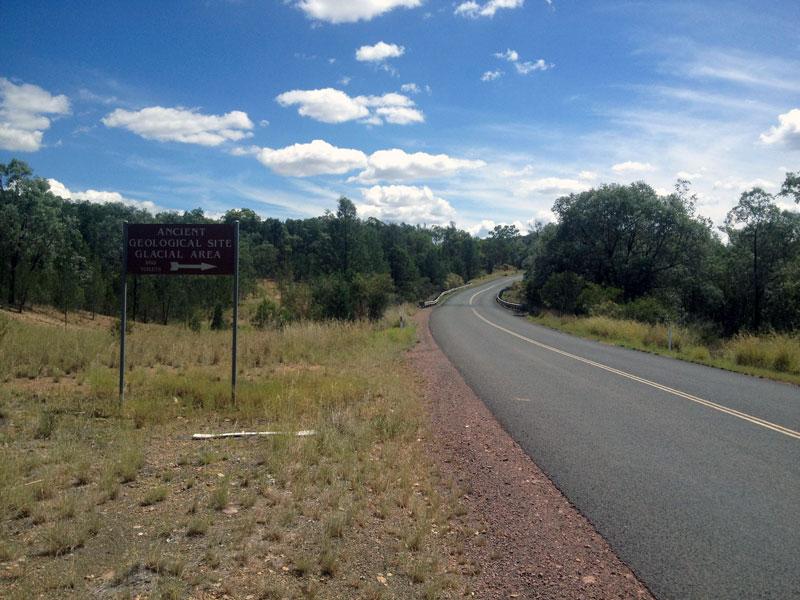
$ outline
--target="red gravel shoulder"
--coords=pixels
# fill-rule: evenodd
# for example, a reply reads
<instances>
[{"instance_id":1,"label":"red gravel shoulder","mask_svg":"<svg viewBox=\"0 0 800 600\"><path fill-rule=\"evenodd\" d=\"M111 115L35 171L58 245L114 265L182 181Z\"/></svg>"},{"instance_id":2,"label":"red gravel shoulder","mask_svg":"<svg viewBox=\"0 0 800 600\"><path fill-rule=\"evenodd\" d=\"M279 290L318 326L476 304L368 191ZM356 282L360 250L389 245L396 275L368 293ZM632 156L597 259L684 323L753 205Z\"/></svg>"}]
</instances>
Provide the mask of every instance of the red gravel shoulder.
<instances>
[{"instance_id":1,"label":"red gravel shoulder","mask_svg":"<svg viewBox=\"0 0 800 600\"><path fill-rule=\"evenodd\" d=\"M428 327L429 309L416 314L419 342L409 354L410 363L422 377L422 387L430 419L431 438L428 442L433 458L444 477L454 481L467 492L462 499L470 527L480 534L468 538L464 550L468 558L481 567L473 582L475 596L481 598L594 599L630 598L651 599L652 595L610 548L607 543L505 431L436 344Z\"/></svg>"}]
</instances>

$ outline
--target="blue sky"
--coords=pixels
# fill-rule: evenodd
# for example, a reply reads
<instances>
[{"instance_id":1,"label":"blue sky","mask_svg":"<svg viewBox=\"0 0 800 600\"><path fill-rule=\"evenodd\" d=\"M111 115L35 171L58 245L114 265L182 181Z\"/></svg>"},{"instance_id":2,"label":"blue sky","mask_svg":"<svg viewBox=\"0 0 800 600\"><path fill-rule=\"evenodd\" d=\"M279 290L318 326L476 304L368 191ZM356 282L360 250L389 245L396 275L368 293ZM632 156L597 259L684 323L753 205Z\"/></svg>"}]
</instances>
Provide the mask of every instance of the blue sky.
<instances>
[{"instance_id":1,"label":"blue sky","mask_svg":"<svg viewBox=\"0 0 800 600\"><path fill-rule=\"evenodd\" d=\"M264 216L291 218L319 215L344 194L355 202L362 216L429 224L456 223L480 235L495 223L515 223L523 229L536 220L549 220L554 198L604 183L644 180L665 194L679 176L690 179L699 198L697 211L719 223L744 189L758 185L777 192L785 171L800 169L800 2L649 2L554 0L483 0L447 2L432 0L261 0L143 3L119 2L73 3L5 0L0 28L0 162L22 157L62 195L99 202L118 200L158 209L202 208L214 216L234 207L250 207Z\"/></svg>"}]
</instances>

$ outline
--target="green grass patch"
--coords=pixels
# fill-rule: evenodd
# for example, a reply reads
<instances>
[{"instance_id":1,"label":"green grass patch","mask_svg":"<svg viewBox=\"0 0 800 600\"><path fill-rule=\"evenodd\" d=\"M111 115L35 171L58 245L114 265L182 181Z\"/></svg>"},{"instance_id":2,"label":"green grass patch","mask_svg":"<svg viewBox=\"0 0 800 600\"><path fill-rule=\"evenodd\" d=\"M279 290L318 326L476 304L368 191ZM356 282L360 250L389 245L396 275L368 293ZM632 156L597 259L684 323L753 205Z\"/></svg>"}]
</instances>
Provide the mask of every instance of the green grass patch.
<instances>
[{"instance_id":1,"label":"green grass patch","mask_svg":"<svg viewBox=\"0 0 800 600\"><path fill-rule=\"evenodd\" d=\"M558 316L549 312L528 318L538 324L579 336L606 342L616 345L669 356L679 359L742 373L793 383L800 384L800 336L784 334L771 334L759 336L744 334L711 346L703 344L701 336L689 327L672 326L672 351L669 350L670 328L666 325L654 325L603 316L580 317L572 316Z\"/></svg>"}]
</instances>

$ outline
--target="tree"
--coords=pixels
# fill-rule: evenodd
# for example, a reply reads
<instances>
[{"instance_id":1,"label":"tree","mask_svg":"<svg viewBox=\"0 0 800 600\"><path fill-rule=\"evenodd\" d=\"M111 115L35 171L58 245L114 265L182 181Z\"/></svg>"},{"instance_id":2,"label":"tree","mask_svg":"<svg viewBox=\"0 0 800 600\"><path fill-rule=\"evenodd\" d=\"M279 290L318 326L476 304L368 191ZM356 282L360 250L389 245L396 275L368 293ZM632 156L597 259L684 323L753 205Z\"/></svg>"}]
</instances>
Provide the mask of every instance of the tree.
<instances>
[{"instance_id":1,"label":"tree","mask_svg":"<svg viewBox=\"0 0 800 600\"><path fill-rule=\"evenodd\" d=\"M675 280L675 272L680 266L691 264L690 257L712 242L710 223L695 217L692 199L679 192L660 198L652 188L643 183L635 183L628 186L606 185L581 193L559 198L553 206L560 222L537 241L532 241L535 252L535 264L531 273L534 279L531 292L540 289L553 273L571 271L601 286L622 289L625 301L651 293Z\"/></svg>"},{"instance_id":2,"label":"tree","mask_svg":"<svg viewBox=\"0 0 800 600\"><path fill-rule=\"evenodd\" d=\"M519 231L515 225L496 225L483 242L483 250L485 265L487 272L491 273L496 266L507 264L511 265L520 266L522 257L522 245Z\"/></svg>"},{"instance_id":3,"label":"tree","mask_svg":"<svg viewBox=\"0 0 800 600\"><path fill-rule=\"evenodd\" d=\"M571 272L554 273L550 276L541 290L541 298L547 306L556 310L563 314L577 312L579 299L583 290L586 285L586 281L580 276Z\"/></svg>"},{"instance_id":4,"label":"tree","mask_svg":"<svg viewBox=\"0 0 800 600\"><path fill-rule=\"evenodd\" d=\"M796 203L800 203L800 171L796 172L792 172L786 173L786 177L782 185L780 196L793 196Z\"/></svg>"},{"instance_id":5,"label":"tree","mask_svg":"<svg viewBox=\"0 0 800 600\"><path fill-rule=\"evenodd\" d=\"M729 237L733 252L749 262L747 270L752 299L751 325L754 330L759 331L762 325L762 313L766 290L772 276L785 260L785 236L787 228L781 212L775 204L773 196L760 188L754 188L742 194L738 203L726 216L725 227Z\"/></svg>"},{"instance_id":6,"label":"tree","mask_svg":"<svg viewBox=\"0 0 800 600\"><path fill-rule=\"evenodd\" d=\"M17 307L21 313L31 287L40 283L41 275L54 256L56 248L63 242L64 229L60 215L60 200L48 193L49 185L44 179L33 177L30 169L26 163L14 159L7 165L0 164L0 247L2 251L4 283L6 288L8 304Z\"/></svg>"}]
</instances>

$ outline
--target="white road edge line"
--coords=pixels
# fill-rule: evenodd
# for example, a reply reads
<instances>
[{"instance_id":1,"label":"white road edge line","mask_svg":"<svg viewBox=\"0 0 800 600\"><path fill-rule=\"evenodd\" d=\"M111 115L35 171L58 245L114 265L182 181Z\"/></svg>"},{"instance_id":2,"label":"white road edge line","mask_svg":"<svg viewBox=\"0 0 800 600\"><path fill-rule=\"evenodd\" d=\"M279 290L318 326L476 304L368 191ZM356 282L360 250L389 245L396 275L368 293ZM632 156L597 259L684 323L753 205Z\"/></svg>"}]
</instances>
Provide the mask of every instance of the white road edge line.
<instances>
[{"instance_id":1,"label":"white road edge line","mask_svg":"<svg viewBox=\"0 0 800 600\"><path fill-rule=\"evenodd\" d=\"M515 337L541 348L573 359L663 391L749 422L791 437L800 440L800 432L788 428L721 405L661 384L645 379L624 371L575 355L537 341L517 333L499 325L485 318L472 308L472 312L481 320L493 327ZM470 297L469 304L473 305L474 299L479 295L498 286L491 286L477 292Z\"/></svg>"}]
</instances>

